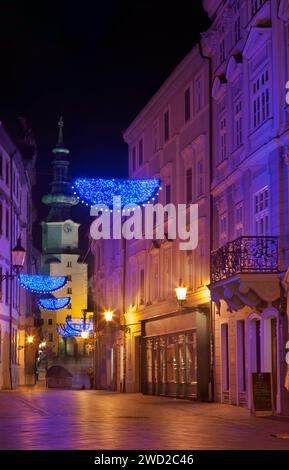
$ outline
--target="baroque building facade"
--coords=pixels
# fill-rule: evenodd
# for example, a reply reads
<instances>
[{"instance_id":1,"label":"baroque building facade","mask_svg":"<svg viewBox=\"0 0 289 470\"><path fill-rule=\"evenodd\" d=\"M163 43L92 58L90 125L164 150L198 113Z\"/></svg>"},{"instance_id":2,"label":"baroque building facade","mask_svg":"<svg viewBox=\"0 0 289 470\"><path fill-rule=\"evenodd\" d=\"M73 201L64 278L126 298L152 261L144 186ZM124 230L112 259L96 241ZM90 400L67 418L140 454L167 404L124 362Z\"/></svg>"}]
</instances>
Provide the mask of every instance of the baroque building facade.
<instances>
[{"instance_id":1,"label":"baroque building facade","mask_svg":"<svg viewBox=\"0 0 289 470\"><path fill-rule=\"evenodd\" d=\"M237 1L203 1L204 5L212 21L209 31L203 34L203 48L212 61L212 89L213 149L211 194L213 199L213 251L211 259L211 294L216 306L214 337L215 400L252 408L252 373L271 372L274 408L277 413L288 413L288 392L284 386L286 373L285 346L288 336L288 322L284 300L286 294L283 281L288 262L288 107L285 100L285 85L289 76L288 49L289 2L271 0Z\"/></svg>"},{"instance_id":2,"label":"baroque building facade","mask_svg":"<svg viewBox=\"0 0 289 470\"><path fill-rule=\"evenodd\" d=\"M35 375L34 370L36 350L34 345L27 344L27 336L35 333L35 320L33 313L31 295L25 290L20 288L17 278L13 270L12 263L11 251L15 246L19 237L26 251L26 257L23 272L32 273L36 270L32 236L32 225L35 219L35 211L32 201L32 188L35 183L35 166L37 155L36 146L31 131L23 119L22 122L21 136L18 132L8 132L1 122L0 127L0 275L7 278L1 279L0 290L0 388L11 389L19 385L30 385L35 383Z\"/></svg>"},{"instance_id":3,"label":"baroque building facade","mask_svg":"<svg viewBox=\"0 0 289 470\"><path fill-rule=\"evenodd\" d=\"M143 240L119 241L101 240L93 243L95 266L92 282L99 312L109 308L115 310L115 329L107 330L103 336L101 368L103 385L125 390L164 395L207 398L253 409L252 390L252 375L268 371L271 375L273 403L276 413L288 415L288 375L285 357L288 338L288 317L286 313L287 282L284 278L288 265L288 209L289 205L288 156L289 118L285 84L289 79L289 7L287 1L267 0L204 0L203 4L211 20L211 26L202 36L201 41L179 65L124 133L129 152L129 174L131 178L159 177L162 183L160 202L197 202L199 209L199 238L197 250L185 252L178 251L178 240ZM177 309L174 292L180 278L188 288L188 301L185 309ZM207 337L198 326L198 318L205 318ZM201 355L198 346L202 344L202 338L206 338ZM208 393L199 393L204 385Z\"/></svg>"},{"instance_id":4,"label":"baroque building facade","mask_svg":"<svg viewBox=\"0 0 289 470\"><path fill-rule=\"evenodd\" d=\"M159 177L162 187L158 200L161 204L198 204L198 246L196 250L179 250L180 238L170 239L168 228L170 217L165 217L164 239L102 240L92 243L95 262L93 283L98 313L111 308L114 312L114 320L110 330L101 338L102 346L101 350L102 384L125 391L139 391L150 394L208 399L211 391L210 359L209 361L211 322L209 283L209 264L210 242L207 230L210 224L209 193L209 77L208 62L201 59L200 49L196 46L184 59L126 130L123 135L128 146L130 179ZM179 308L176 298L175 289L180 282L188 287L186 308Z\"/></svg>"}]
</instances>

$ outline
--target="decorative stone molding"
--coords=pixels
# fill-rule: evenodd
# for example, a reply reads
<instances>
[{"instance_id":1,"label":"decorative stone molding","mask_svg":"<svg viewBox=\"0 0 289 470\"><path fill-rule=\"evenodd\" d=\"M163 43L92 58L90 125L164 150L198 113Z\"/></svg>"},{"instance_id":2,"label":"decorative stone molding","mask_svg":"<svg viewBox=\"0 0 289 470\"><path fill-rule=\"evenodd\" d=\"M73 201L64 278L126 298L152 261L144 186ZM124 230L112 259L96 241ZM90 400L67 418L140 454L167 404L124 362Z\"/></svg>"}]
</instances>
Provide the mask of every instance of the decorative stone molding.
<instances>
[{"instance_id":1,"label":"decorative stone molding","mask_svg":"<svg viewBox=\"0 0 289 470\"><path fill-rule=\"evenodd\" d=\"M236 53L230 56L228 63L225 75L228 82L232 82L235 81L239 74L241 73L243 61L243 57L241 53Z\"/></svg>"},{"instance_id":2,"label":"decorative stone molding","mask_svg":"<svg viewBox=\"0 0 289 470\"><path fill-rule=\"evenodd\" d=\"M217 30L211 29L208 30L208 31L201 33L203 49L204 49L205 54L212 56L214 55L217 49L220 34Z\"/></svg>"},{"instance_id":3,"label":"decorative stone molding","mask_svg":"<svg viewBox=\"0 0 289 470\"><path fill-rule=\"evenodd\" d=\"M262 49L271 36L272 27L267 26L253 26L250 30L243 52L243 56L248 59L251 59L254 54Z\"/></svg>"},{"instance_id":4,"label":"decorative stone molding","mask_svg":"<svg viewBox=\"0 0 289 470\"><path fill-rule=\"evenodd\" d=\"M278 15L282 20L287 21L289 20L289 4L288 0L280 0L279 8L278 11Z\"/></svg>"},{"instance_id":5,"label":"decorative stone molding","mask_svg":"<svg viewBox=\"0 0 289 470\"><path fill-rule=\"evenodd\" d=\"M281 295L280 286L280 282L277 274L257 274L241 274L209 286L212 301L216 303L218 309L221 300L225 301L230 312L237 311L246 306L259 310L264 309L264 306L272 306L275 302L277 305Z\"/></svg>"},{"instance_id":6,"label":"decorative stone molding","mask_svg":"<svg viewBox=\"0 0 289 470\"><path fill-rule=\"evenodd\" d=\"M222 74L216 76L213 82L211 96L212 94L213 99L218 100L220 100L223 95L225 94L227 81L225 76L222 72Z\"/></svg>"}]
</instances>

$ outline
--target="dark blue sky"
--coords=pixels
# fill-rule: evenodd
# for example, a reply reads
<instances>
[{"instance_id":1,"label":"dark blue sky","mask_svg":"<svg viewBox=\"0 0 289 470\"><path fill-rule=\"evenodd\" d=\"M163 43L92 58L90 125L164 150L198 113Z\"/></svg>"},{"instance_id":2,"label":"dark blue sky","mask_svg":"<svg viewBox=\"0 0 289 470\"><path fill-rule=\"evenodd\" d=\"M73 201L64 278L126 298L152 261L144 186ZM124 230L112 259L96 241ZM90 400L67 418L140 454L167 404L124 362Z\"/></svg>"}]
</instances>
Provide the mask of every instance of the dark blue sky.
<instances>
[{"instance_id":1,"label":"dark blue sky","mask_svg":"<svg viewBox=\"0 0 289 470\"><path fill-rule=\"evenodd\" d=\"M0 115L2 120L24 114L30 121L36 136L39 150L37 198L45 190L49 189L51 149L57 138L57 122L59 115L63 114L65 143L71 149L71 176L125 176L127 171L127 149L122 139L122 132L196 41L200 32L208 26L207 15L203 12L200 0L169 2L162 0L118 0L69 2L71 1L25 2L2 0L1 5L1 89Z\"/></svg>"}]
</instances>

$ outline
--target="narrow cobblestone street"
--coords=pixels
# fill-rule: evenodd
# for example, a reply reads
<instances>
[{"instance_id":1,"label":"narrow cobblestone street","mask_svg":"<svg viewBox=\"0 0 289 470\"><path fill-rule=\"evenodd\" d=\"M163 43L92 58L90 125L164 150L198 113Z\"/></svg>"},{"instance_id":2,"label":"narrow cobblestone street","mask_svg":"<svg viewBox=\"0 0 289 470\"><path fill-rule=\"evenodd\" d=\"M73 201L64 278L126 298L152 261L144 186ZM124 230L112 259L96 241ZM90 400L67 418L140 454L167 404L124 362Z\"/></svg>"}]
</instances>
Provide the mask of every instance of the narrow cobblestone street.
<instances>
[{"instance_id":1,"label":"narrow cobblestone street","mask_svg":"<svg viewBox=\"0 0 289 470\"><path fill-rule=\"evenodd\" d=\"M289 433L289 418L252 418L247 410L227 405L199 403L162 397L144 396L140 394L123 394L93 391L27 389L0 393L0 449L163 449L289 449L289 440L275 438L272 434Z\"/></svg>"}]
</instances>

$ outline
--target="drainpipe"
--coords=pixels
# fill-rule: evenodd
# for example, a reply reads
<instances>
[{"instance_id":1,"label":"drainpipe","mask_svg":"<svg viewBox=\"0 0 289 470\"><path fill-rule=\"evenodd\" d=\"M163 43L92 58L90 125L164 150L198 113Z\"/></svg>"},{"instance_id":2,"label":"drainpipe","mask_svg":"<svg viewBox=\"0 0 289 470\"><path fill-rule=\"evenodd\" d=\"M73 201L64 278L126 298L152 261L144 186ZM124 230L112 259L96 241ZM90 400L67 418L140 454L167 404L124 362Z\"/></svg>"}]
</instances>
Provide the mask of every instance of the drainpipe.
<instances>
[{"instance_id":1,"label":"drainpipe","mask_svg":"<svg viewBox=\"0 0 289 470\"><path fill-rule=\"evenodd\" d=\"M10 222L9 226L10 234L9 232L10 238L10 267L9 274L10 294L9 317L9 368L10 388L12 391L13 387L13 380L12 361L13 353L12 349L13 345L13 334L12 336L13 328L13 295L14 291L13 286L14 281L13 274L12 258L13 240L13 222L14 218L13 201L13 158L17 151L16 148L11 155L10 153L10 176L9 174L10 182Z\"/></svg>"},{"instance_id":2,"label":"drainpipe","mask_svg":"<svg viewBox=\"0 0 289 470\"><path fill-rule=\"evenodd\" d=\"M210 229L209 239L209 243L210 257L213 250L213 198L211 192L211 188L213 177L213 127L212 104L211 90L212 76L212 61L211 57L204 55L201 40L199 40L198 43L199 51L201 58L208 61L209 69L208 91L209 109L209 182L210 186L209 205ZM211 300L210 302L210 397L211 401L214 401L214 365L215 345L214 341L215 325L215 306ZM210 263L210 270L211 268L211 261Z\"/></svg>"},{"instance_id":3,"label":"drainpipe","mask_svg":"<svg viewBox=\"0 0 289 470\"><path fill-rule=\"evenodd\" d=\"M123 283L122 302L123 320L123 325L125 325L126 300L126 292L127 270L127 242L125 238L123 238ZM127 345L126 336L126 329L124 326L123 331L123 383L122 392L126 392L126 368L127 370L126 363L126 349Z\"/></svg>"}]
</instances>

